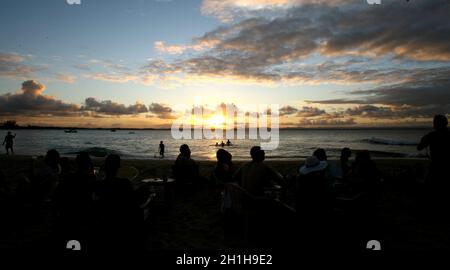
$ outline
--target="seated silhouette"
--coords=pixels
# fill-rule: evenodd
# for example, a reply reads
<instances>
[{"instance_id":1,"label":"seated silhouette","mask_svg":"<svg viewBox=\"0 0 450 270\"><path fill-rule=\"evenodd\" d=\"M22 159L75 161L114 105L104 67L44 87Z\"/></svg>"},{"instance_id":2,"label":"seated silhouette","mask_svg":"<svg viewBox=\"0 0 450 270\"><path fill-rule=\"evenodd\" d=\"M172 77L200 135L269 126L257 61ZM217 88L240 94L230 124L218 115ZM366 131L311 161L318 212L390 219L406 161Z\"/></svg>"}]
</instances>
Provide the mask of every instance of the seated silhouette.
<instances>
[{"instance_id":1,"label":"seated silhouette","mask_svg":"<svg viewBox=\"0 0 450 270\"><path fill-rule=\"evenodd\" d=\"M373 206L379 199L380 194L381 190L381 174L372 160L369 151L364 150L357 153L352 167L351 184L355 192L361 192L365 193L368 197L368 202Z\"/></svg>"},{"instance_id":2,"label":"seated silhouette","mask_svg":"<svg viewBox=\"0 0 450 270\"><path fill-rule=\"evenodd\" d=\"M92 194L92 186L96 179L94 174L92 161L87 153L83 152L78 154L75 160L76 164L76 171L72 173L68 173L61 177L60 181L56 189L54 199L58 212L61 237L63 241L67 241L73 239L87 243L91 232L94 214Z\"/></svg>"},{"instance_id":3,"label":"seated silhouette","mask_svg":"<svg viewBox=\"0 0 450 270\"><path fill-rule=\"evenodd\" d=\"M37 174L33 177L32 182L34 198L39 201L50 201L54 193L55 189L58 184L59 180L60 167L59 163L60 159L60 154L56 150L52 149L46 153L44 160L44 167L38 170Z\"/></svg>"},{"instance_id":4,"label":"seated silhouette","mask_svg":"<svg viewBox=\"0 0 450 270\"><path fill-rule=\"evenodd\" d=\"M212 177L216 185L220 185L224 183L231 182L232 180L232 155L227 151L223 149L219 149L216 154L217 162L216 166L212 174Z\"/></svg>"},{"instance_id":5,"label":"seated silhouette","mask_svg":"<svg viewBox=\"0 0 450 270\"><path fill-rule=\"evenodd\" d=\"M351 172L351 167L350 158L352 154L351 149L346 147L342 149L341 152L339 163L341 171L341 175L342 179L347 179L349 176Z\"/></svg>"},{"instance_id":6,"label":"seated silhouette","mask_svg":"<svg viewBox=\"0 0 450 270\"><path fill-rule=\"evenodd\" d=\"M245 164L237 171L233 177L237 183L251 194L256 196L260 196L264 195L264 189L267 188L273 187L273 181L281 185L284 185L283 177L279 173L275 171L264 163L265 157L265 152L259 146L255 146L251 148L250 154L252 161Z\"/></svg>"},{"instance_id":7,"label":"seated silhouette","mask_svg":"<svg viewBox=\"0 0 450 270\"><path fill-rule=\"evenodd\" d=\"M97 236L98 244L104 252L108 250L114 253L129 252L138 248L138 237L142 228L143 214L138 204L134 189L132 183L127 179L118 177L117 174L121 164L121 160L119 156L115 154L111 154L106 157L104 165L105 174L105 178L97 183L94 190L97 201L98 213L100 221Z\"/></svg>"},{"instance_id":8,"label":"seated silhouette","mask_svg":"<svg viewBox=\"0 0 450 270\"><path fill-rule=\"evenodd\" d=\"M329 210L329 191L325 174L327 163L318 159L315 155L307 158L304 165L299 168L299 174L296 187L296 206L298 210L305 212L311 215L318 213L321 211Z\"/></svg>"},{"instance_id":9,"label":"seated silhouette","mask_svg":"<svg viewBox=\"0 0 450 270\"><path fill-rule=\"evenodd\" d=\"M325 176L327 165L326 161L322 161L314 155L306 159L304 165L299 168L299 174L296 181L295 202L299 224L299 240L305 248L313 250L327 248L327 243L330 231L329 225L332 214L334 198L332 194Z\"/></svg>"},{"instance_id":10,"label":"seated silhouette","mask_svg":"<svg viewBox=\"0 0 450 270\"><path fill-rule=\"evenodd\" d=\"M180 145L180 153L177 158L173 167L173 174L176 181L178 185L192 184L196 184L199 179L199 169L197 164L191 157L191 150L187 144Z\"/></svg>"},{"instance_id":11,"label":"seated silhouette","mask_svg":"<svg viewBox=\"0 0 450 270\"><path fill-rule=\"evenodd\" d=\"M329 185L333 185L335 181L335 179L333 175L333 171L332 167L328 161L327 160L328 158L326 152L323 148L318 148L313 152L313 156L314 156L325 165L324 174L324 178L326 181L328 186Z\"/></svg>"}]
</instances>

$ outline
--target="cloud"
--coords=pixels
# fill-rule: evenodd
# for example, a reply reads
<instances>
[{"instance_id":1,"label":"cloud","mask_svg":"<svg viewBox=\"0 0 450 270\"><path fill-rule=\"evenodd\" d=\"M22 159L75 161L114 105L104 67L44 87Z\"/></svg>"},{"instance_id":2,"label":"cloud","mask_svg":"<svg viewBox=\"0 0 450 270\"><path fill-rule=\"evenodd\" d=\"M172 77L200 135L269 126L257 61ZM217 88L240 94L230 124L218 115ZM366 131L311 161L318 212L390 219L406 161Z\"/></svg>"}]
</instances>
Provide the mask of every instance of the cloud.
<instances>
[{"instance_id":1,"label":"cloud","mask_svg":"<svg viewBox=\"0 0 450 270\"><path fill-rule=\"evenodd\" d=\"M294 107L290 106L284 106L279 109L279 115L282 116L291 115L299 111L298 110L298 109Z\"/></svg>"},{"instance_id":2,"label":"cloud","mask_svg":"<svg viewBox=\"0 0 450 270\"><path fill-rule=\"evenodd\" d=\"M106 73L96 72L98 73L86 74L85 73L85 77L90 79L97 80L106 81L116 83L126 83L128 82L137 80L140 76L132 74L131 73L121 74L116 74Z\"/></svg>"},{"instance_id":3,"label":"cloud","mask_svg":"<svg viewBox=\"0 0 450 270\"><path fill-rule=\"evenodd\" d=\"M154 48L158 51L162 53L173 54L181 54L188 50L200 51L206 49L211 48L216 45L217 41L203 39L205 40L200 40L194 39L195 43L190 45L168 45L166 42L162 41L156 41L154 44Z\"/></svg>"},{"instance_id":4,"label":"cloud","mask_svg":"<svg viewBox=\"0 0 450 270\"><path fill-rule=\"evenodd\" d=\"M110 100L100 101L92 97L90 97L85 99L85 104L81 108L82 111L88 111L100 114L109 115L113 115L117 116L122 115L133 115L148 112L147 107L143 104L136 102L136 104L127 106L123 104L117 103Z\"/></svg>"},{"instance_id":5,"label":"cloud","mask_svg":"<svg viewBox=\"0 0 450 270\"><path fill-rule=\"evenodd\" d=\"M12 53L0 53L0 62L4 62L17 63L23 62L26 58L27 57L18 54Z\"/></svg>"},{"instance_id":6,"label":"cloud","mask_svg":"<svg viewBox=\"0 0 450 270\"><path fill-rule=\"evenodd\" d=\"M158 118L163 119L175 119L176 117L172 114L173 112L172 108L169 107L163 104L157 103L151 103L149 106L148 111L157 116Z\"/></svg>"},{"instance_id":7,"label":"cloud","mask_svg":"<svg viewBox=\"0 0 450 270\"><path fill-rule=\"evenodd\" d=\"M61 116L76 115L79 109L79 106L74 104L66 103L51 96L45 95L42 94L46 87L42 84L33 80L29 80L22 83L21 93L13 94L9 93L0 95L0 115L6 116L9 115L16 115L39 116L45 115Z\"/></svg>"},{"instance_id":8,"label":"cloud","mask_svg":"<svg viewBox=\"0 0 450 270\"><path fill-rule=\"evenodd\" d=\"M409 78L405 82L397 84L390 84L370 89L352 91L348 92L351 98L334 99L326 100L306 101L310 103L323 104L380 104L396 106L423 106L432 104L439 105L443 105L450 104L450 68L445 68L423 69L418 69L409 71ZM357 95L359 98L352 98Z\"/></svg>"},{"instance_id":9,"label":"cloud","mask_svg":"<svg viewBox=\"0 0 450 270\"><path fill-rule=\"evenodd\" d=\"M76 80L76 76L70 74L60 73L56 73L55 76L56 79L67 83L74 83Z\"/></svg>"},{"instance_id":10,"label":"cloud","mask_svg":"<svg viewBox=\"0 0 450 270\"><path fill-rule=\"evenodd\" d=\"M161 41L157 41L154 43L154 47L157 51L165 53L174 54L180 54L184 52L187 48L186 46L174 45L167 45L165 42Z\"/></svg>"},{"instance_id":11,"label":"cloud","mask_svg":"<svg viewBox=\"0 0 450 270\"><path fill-rule=\"evenodd\" d=\"M408 61L435 61L446 62L450 61L450 22L447 17L450 12L450 2L445 0L428 1L418 0L413 2L395 1L384 1L382 5L369 5L364 1L332 1L333 5L324 1L244 1L235 0L215 1L203 1L203 10L225 7L232 9L258 9L275 6L286 6L285 12L272 16L257 16L220 27L194 39L191 45L170 46L163 43L159 44L163 51L182 53L188 48L201 44L210 44L208 48L192 55L185 55L184 59L164 63L161 72L169 70L194 76L218 77L264 83L271 82L315 83L328 82L334 83L369 82L392 82L407 79L409 73L401 73L401 67L392 63L404 63ZM334 60L362 57L364 62L338 62ZM315 60L316 64L305 64L310 59ZM383 59L388 60L383 64L375 62ZM158 69L153 69L150 73L158 74Z\"/></svg>"},{"instance_id":12,"label":"cloud","mask_svg":"<svg viewBox=\"0 0 450 270\"><path fill-rule=\"evenodd\" d=\"M24 94L28 95L39 96L44 91L46 87L42 84L36 81L32 80L27 80L29 81L24 81L22 84L22 88L21 88Z\"/></svg>"},{"instance_id":13,"label":"cloud","mask_svg":"<svg viewBox=\"0 0 450 270\"><path fill-rule=\"evenodd\" d=\"M411 78L402 83L386 85L370 89L351 91L347 93L349 98L309 101L308 103L332 105L349 104L357 104L361 106L348 109L346 113L350 115L359 115L367 117L387 118L392 117L404 118L411 117L432 117L435 113L448 114L450 111L450 68L437 68L435 69L419 69L415 70L410 73ZM383 106L375 106L380 103Z\"/></svg>"},{"instance_id":14,"label":"cloud","mask_svg":"<svg viewBox=\"0 0 450 270\"><path fill-rule=\"evenodd\" d=\"M75 68L80 70L87 71L91 70L90 66L87 64L77 64L73 66Z\"/></svg>"},{"instance_id":15,"label":"cloud","mask_svg":"<svg viewBox=\"0 0 450 270\"><path fill-rule=\"evenodd\" d=\"M19 78L21 79L32 76L35 72L40 71L46 69L43 67L37 67L22 63L31 57L12 53L0 53L0 76L6 77Z\"/></svg>"},{"instance_id":16,"label":"cloud","mask_svg":"<svg viewBox=\"0 0 450 270\"><path fill-rule=\"evenodd\" d=\"M320 109L316 107L312 107L304 106L302 109L297 112L297 116L300 117L309 117L318 116L326 114L325 110Z\"/></svg>"},{"instance_id":17,"label":"cloud","mask_svg":"<svg viewBox=\"0 0 450 270\"><path fill-rule=\"evenodd\" d=\"M314 119L302 118L298 123L299 126L302 127L306 126L309 127L331 126L352 126L357 124L357 122L352 118L346 118L338 119L340 118L334 119L322 118Z\"/></svg>"},{"instance_id":18,"label":"cloud","mask_svg":"<svg viewBox=\"0 0 450 270\"><path fill-rule=\"evenodd\" d=\"M338 3L351 2L347 0L203 0L201 8L201 12L206 15L214 16L225 22L229 22L239 18L250 16L260 13L263 11L267 11L275 9L283 9L290 8L306 4L326 4L333 5Z\"/></svg>"}]
</instances>

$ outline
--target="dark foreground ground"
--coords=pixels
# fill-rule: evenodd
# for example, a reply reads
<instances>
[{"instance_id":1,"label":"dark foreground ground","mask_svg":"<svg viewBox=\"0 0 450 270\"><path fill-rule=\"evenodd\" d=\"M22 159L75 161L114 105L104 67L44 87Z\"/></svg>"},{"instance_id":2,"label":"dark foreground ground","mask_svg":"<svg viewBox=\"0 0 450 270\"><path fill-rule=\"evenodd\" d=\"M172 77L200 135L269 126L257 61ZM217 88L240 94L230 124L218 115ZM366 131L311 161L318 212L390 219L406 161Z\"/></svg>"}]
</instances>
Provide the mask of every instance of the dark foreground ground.
<instances>
[{"instance_id":1,"label":"dark foreground ground","mask_svg":"<svg viewBox=\"0 0 450 270\"><path fill-rule=\"evenodd\" d=\"M373 237L381 242L383 250L387 252L415 252L439 250L450 251L450 227L447 221L430 217L423 208L423 181L428 161L419 159L376 159L377 166L383 172L383 187L382 198L373 212L369 222L377 228ZM220 192L212 188L201 188L185 196L176 196L169 206L156 189L157 196L150 207L150 216L146 222L142 238L145 243L144 254L163 254L167 252L183 255L184 252L195 251L237 250L257 247L240 234L238 229L230 232L226 227L226 220L220 209ZM4 229L0 233L0 250L21 250L44 249L48 247L54 230L54 218L51 213L51 209L42 208L21 213L20 224ZM141 180L169 175L173 161L166 160L124 160L120 174L133 179L134 186L142 188L147 186ZM16 156L12 157L0 156L0 169L5 173L8 183L13 190L19 186L23 178L29 175L31 168L39 167L42 162L40 158L33 161L30 157ZM277 161L266 161L272 167L285 175L294 175L301 162L297 160ZM214 161L200 161L200 167L202 176L208 177L214 166ZM296 250L294 238L286 242L285 249ZM276 226L273 231L267 230L266 234L277 234L282 226ZM325 226L338 232L342 229L331 223ZM288 191L284 203L289 206L292 201ZM101 166L102 159L94 159L96 165ZM341 228L348 234L353 228ZM235 162L235 167L239 167L242 162ZM365 249L365 243L361 243L361 250ZM450 214L442 212L442 217ZM344 235L340 240L345 241Z\"/></svg>"}]
</instances>

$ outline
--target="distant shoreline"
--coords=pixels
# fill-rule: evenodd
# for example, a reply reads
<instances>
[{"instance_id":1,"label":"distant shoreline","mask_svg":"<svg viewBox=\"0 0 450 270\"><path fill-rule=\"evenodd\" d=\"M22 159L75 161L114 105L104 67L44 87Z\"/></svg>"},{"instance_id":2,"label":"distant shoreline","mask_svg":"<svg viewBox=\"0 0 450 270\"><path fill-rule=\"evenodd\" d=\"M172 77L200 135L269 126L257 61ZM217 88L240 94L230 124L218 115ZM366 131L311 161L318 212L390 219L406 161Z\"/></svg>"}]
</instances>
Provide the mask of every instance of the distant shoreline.
<instances>
[{"instance_id":1,"label":"distant shoreline","mask_svg":"<svg viewBox=\"0 0 450 270\"><path fill-rule=\"evenodd\" d=\"M123 130L124 131L135 130L139 131L140 130L153 130L157 131L162 130L171 130L171 128L98 128L76 127L56 127L34 126L25 126L27 127L20 126L15 127L0 127L0 130L69 130L73 129L78 130L114 130L119 131ZM419 127L318 127L304 128L300 127L292 128L281 128L278 130L429 130L433 128L431 127L417 126Z\"/></svg>"}]
</instances>

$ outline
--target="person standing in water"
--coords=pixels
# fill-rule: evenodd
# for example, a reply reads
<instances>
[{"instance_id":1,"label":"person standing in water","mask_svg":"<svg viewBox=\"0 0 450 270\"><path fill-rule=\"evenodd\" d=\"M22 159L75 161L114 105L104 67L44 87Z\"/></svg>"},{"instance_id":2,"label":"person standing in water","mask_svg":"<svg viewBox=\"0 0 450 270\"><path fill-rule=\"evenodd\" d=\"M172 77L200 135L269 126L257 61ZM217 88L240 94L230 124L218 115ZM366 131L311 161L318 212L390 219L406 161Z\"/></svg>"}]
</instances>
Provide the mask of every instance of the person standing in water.
<instances>
[{"instance_id":1,"label":"person standing in water","mask_svg":"<svg viewBox=\"0 0 450 270\"><path fill-rule=\"evenodd\" d=\"M164 141L160 141L159 148L159 154L161 158L164 158L165 146L163 142Z\"/></svg>"},{"instance_id":2,"label":"person standing in water","mask_svg":"<svg viewBox=\"0 0 450 270\"><path fill-rule=\"evenodd\" d=\"M227 146L230 146L231 144L230 140L228 139L226 143Z\"/></svg>"},{"instance_id":3,"label":"person standing in water","mask_svg":"<svg viewBox=\"0 0 450 270\"><path fill-rule=\"evenodd\" d=\"M10 133L9 131L5 137L4 142L1 144L6 146L5 147L7 155L9 155L9 150L11 150L11 154L14 154L13 146L14 142L14 138L16 137L16 134L12 135L11 131Z\"/></svg>"}]
</instances>

